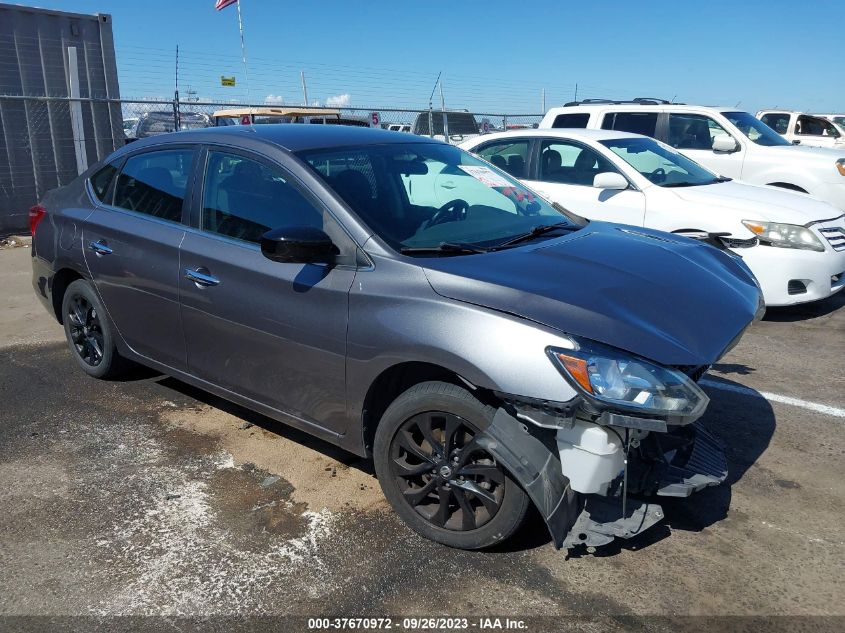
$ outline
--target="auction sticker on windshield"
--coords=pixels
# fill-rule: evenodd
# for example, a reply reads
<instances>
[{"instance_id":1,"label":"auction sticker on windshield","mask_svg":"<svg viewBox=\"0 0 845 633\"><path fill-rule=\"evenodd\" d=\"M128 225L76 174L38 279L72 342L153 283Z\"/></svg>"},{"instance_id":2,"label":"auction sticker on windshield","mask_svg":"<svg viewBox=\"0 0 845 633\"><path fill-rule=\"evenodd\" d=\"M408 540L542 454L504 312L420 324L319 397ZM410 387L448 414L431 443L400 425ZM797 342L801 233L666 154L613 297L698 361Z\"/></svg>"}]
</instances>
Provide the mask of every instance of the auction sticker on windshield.
<instances>
[{"instance_id":1,"label":"auction sticker on windshield","mask_svg":"<svg viewBox=\"0 0 845 633\"><path fill-rule=\"evenodd\" d=\"M477 166L457 165L461 170L478 180L487 186L493 188L511 187L512 184L489 168L484 166Z\"/></svg>"}]
</instances>

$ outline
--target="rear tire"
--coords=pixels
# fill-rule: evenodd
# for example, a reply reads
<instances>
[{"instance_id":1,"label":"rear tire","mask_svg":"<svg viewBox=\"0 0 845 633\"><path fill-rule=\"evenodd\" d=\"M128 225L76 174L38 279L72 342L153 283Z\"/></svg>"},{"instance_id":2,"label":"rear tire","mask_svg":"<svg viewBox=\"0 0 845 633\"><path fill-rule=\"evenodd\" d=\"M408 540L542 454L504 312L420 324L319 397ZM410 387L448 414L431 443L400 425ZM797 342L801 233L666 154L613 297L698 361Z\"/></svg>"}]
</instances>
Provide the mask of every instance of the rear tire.
<instances>
[{"instance_id":1,"label":"rear tire","mask_svg":"<svg viewBox=\"0 0 845 633\"><path fill-rule=\"evenodd\" d=\"M68 285L62 300L62 319L68 345L77 364L89 375L97 378L109 379L122 375L132 364L119 355L115 343L114 328L108 318L104 307L91 283L83 279L79 279Z\"/></svg>"},{"instance_id":2,"label":"rear tire","mask_svg":"<svg viewBox=\"0 0 845 633\"><path fill-rule=\"evenodd\" d=\"M374 462L377 475L386 498L405 523L420 535L448 546L463 549L481 549L506 540L521 526L528 511L529 498L501 464L474 442L474 438L492 423L495 408L483 404L462 387L442 382L427 382L413 386L402 394L388 407L376 430L374 445Z\"/></svg>"}]
</instances>

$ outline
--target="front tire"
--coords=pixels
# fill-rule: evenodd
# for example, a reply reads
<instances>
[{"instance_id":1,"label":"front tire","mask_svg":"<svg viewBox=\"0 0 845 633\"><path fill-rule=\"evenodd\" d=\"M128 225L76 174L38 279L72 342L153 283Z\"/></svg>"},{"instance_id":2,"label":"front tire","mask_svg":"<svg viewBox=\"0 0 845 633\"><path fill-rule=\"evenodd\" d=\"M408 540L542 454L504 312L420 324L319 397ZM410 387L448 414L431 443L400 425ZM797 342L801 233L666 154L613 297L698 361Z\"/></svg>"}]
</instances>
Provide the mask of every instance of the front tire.
<instances>
[{"instance_id":1,"label":"front tire","mask_svg":"<svg viewBox=\"0 0 845 633\"><path fill-rule=\"evenodd\" d=\"M91 283L86 280L80 279L71 283L66 289L62 302L63 323L67 341L74 358L79 366L89 375L97 378L108 379L114 378L125 372L130 363L120 356L115 345L114 329L108 318L104 307Z\"/></svg>"},{"instance_id":2,"label":"front tire","mask_svg":"<svg viewBox=\"0 0 845 633\"><path fill-rule=\"evenodd\" d=\"M462 387L442 382L427 382L413 386L402 394L388 407L377 428L374 444L374 465L383 491L390 504L408 526L423 536L448 546L463 549L481 549L506 540L520 527L528 511L529 498L501 464L475 442L476 438L493 420L495 408L483 404Z\"/></svg>"}]
</instances>

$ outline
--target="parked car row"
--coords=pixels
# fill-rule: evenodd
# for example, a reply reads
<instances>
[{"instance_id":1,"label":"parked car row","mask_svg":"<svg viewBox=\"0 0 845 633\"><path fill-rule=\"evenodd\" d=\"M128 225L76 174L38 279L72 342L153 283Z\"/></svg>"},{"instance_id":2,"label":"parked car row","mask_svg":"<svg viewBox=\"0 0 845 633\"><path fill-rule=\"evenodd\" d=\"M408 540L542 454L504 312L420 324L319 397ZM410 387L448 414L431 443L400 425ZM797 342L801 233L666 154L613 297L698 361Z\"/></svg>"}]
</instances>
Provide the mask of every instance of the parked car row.
<instances>
[{"instance_id":1,"label":"parked car row","mask_svg":"<svg viewBox=\"0 0 845 633\"><path fill-rule=\"evenodd\" d=\"M637 225L697 237L719 245L742 257L758 279L768 306L788 305L826 298L845 286L845 152L795 147L748 113L644 99L627 102L603 100L568 104L548 111L538 130L517 131L474 138L461 146L516 177L552 201L592 219ZM819 197L806 196L807 190Z\"/></svg>"}]
</instances>

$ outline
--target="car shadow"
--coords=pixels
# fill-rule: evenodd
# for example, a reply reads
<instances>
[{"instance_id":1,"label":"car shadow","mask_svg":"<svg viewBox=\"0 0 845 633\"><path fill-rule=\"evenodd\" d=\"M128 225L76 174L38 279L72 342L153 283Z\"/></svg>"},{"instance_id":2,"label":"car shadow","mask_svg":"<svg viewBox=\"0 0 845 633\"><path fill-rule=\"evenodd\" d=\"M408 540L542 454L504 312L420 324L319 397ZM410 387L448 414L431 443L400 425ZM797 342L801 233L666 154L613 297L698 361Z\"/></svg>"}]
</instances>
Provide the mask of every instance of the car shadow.
<instances>
[{"instance_id":1,"label":"car shadow","mask_svg":"<svg viewBox=\"0 0 845 633\"><path fill-rule=\"evenodd\" d=\"M740 481L748 470L767 449L776 428L776 420L771 404L751 388L723 378L707 375L708 382L720 384L733 388L742 388L741 392L704 387L711 399L707 412L700 422L724 444L728 467L728 477L723 484L694 493L688 498L654 497L648 499L663 506L665 520L632 539L616 539L608 545L597 548L590 554L597 557L612 556L626 550L631 551L644 549L670 536L673 531L699 532L727 517L731 502L733 485ZM541 517L537 516L507 542L498 547L497 551L517 551L534 549L549 544L551 539ZM568 557L577 558L588 554L585 547L577 547L568 552ZM733 371L742 375L752 372L753 368L739 366Z\"/></svg>"},{"instance_id":2,"label":"car shadow","mask_svg":"<svg viewBox=\"0 0 845 633\"><path fill-rule=\"evenodd\" d=\"M244 422L321 453L349 467L354 468L374 477L375 473L371 459L362 458L331 443L257 412L171 377L160 374L155 374L146 378L166 389L220 410L242 420Z\"/></svg>"},{"instance_id":3,"label":"car shadow","mask_svg":"<svg viewBox=\"0 0 845 633\"><path fill-rule=\"evenodd\" d=\"M649 498L663 507L665 519L639 536L629 539L615 539L612 543L596 549L591 555L600 557L617 555L624 550L633 551L643 549L668 537L676 530L699 532L727 517L732 497L731 487L741 480L747 471L767 449L776 428L774 412L769 402L751 388L718 376L708 375L707 381L741 391L726 390L705 386L712 401L700 422L724 444L728 467L728 478L719 486L707 488L687 498L655 497ZM349 467L375 477L372 460L348 452L328 442L179 380L150 370L138 369L133 380L154 383L185 398L167 396L187 404L192 400L214 407L257 427L321 453ZM521 552L547 546L552 540L543 520L533 505L524 524L509 540L489 549L491 553ZM723 364L713 367L722 373L750 374L755 369L744 365ZM587 549L580 547L569 551L567 556L575 558L585 555Z\"/></svg>"},{"instance_id":4,"label":"car shadow","mask_svg":"<svg viewBox=\"0 0 845 633\"><path fill-rule=\"evenodd\" d=\"M763 319L766 321L779 322L793 322L807 320L826 316L836 311L845 306L845 289L826 299L793 306L771 307L767 308L766 312Z\"/></svg>"}]
</instances>

